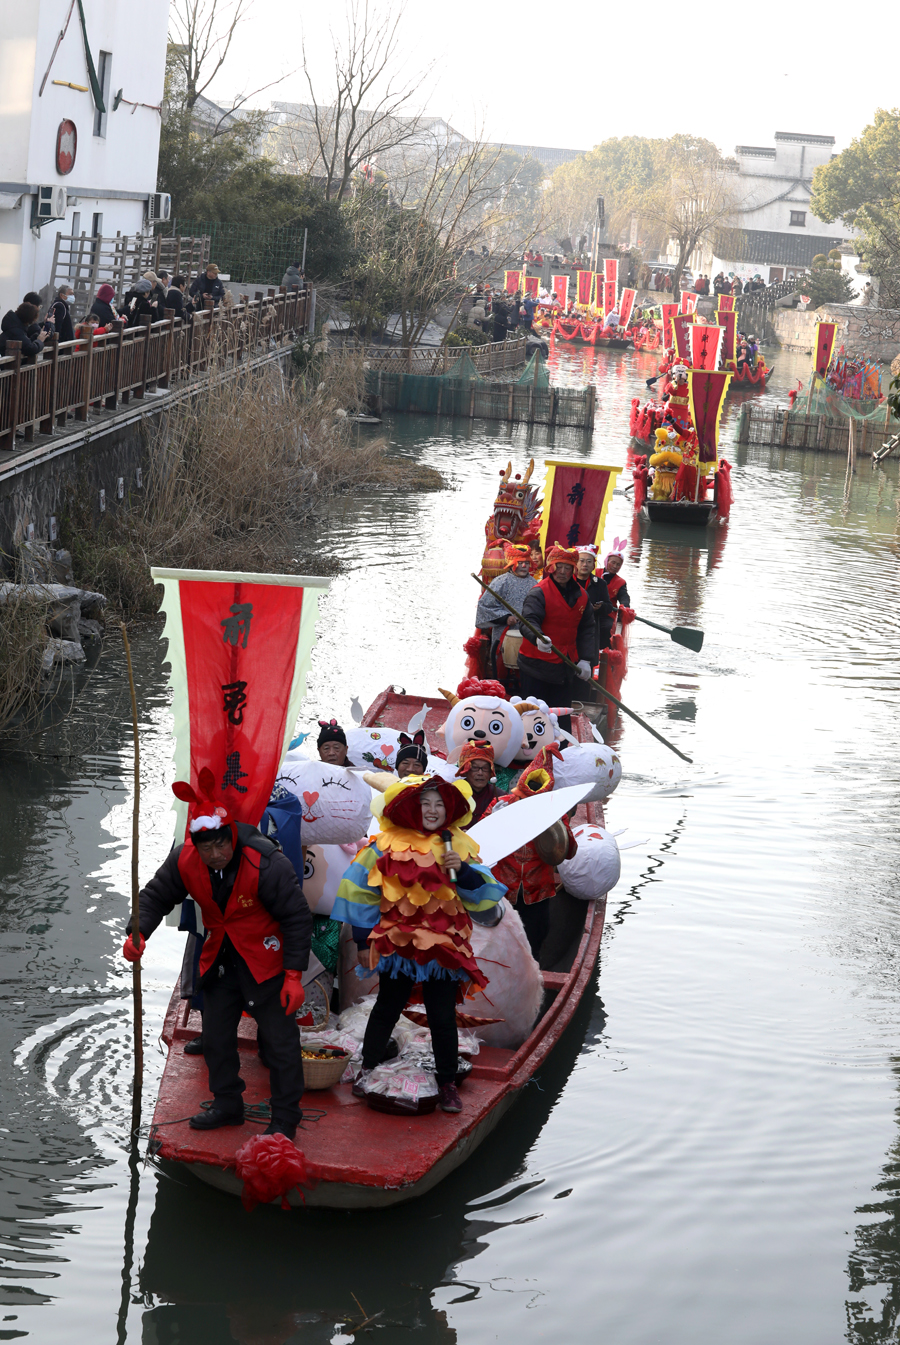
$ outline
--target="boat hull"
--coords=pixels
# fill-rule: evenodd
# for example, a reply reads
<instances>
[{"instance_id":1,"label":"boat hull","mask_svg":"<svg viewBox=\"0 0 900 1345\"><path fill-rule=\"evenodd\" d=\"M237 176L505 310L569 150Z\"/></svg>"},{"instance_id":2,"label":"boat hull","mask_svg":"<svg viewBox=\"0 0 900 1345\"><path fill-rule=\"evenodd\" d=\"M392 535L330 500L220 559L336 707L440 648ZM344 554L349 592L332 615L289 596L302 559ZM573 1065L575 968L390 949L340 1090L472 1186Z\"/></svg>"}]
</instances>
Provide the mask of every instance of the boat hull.
<instances>
[{"instance_id":1,"label":"boat hull","mask_svg":"<svg viewBox=\"0 0 900 1345\"><path fill-rule=\"evenodd\" d=\"M694 527L705 527L716 520L716 506L714 501L700 501L696 502L684 501L657 501L647 500L642 507L642 515L651 522Z\"/></svg>"}]
</instances>

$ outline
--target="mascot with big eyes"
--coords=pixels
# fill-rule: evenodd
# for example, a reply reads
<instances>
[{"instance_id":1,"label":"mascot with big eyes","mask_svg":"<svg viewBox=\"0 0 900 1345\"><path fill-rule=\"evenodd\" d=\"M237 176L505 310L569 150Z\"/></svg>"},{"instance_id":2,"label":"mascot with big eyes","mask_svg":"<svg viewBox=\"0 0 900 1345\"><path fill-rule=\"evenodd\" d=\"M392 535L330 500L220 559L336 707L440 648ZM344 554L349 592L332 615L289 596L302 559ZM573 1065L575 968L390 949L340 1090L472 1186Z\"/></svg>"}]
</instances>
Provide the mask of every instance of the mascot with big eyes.
<instances>
[{"instance_id":1,"label":"mascot with big eyes","mask_svg":"<svg viewBox=\"0 0 900 1345\"><path fill-rule=\"evenodd\" d=\"M472 678L460 683L456 694L440 688L442 694L448 701L451 708L442 729L448 762L457 763L462 748L470 741L489 743L494 750L494 760L497 765L509 766L521 750L524 728L522 719L506 697L505 689L497 682Z\"/></svg>"}]
</instances>

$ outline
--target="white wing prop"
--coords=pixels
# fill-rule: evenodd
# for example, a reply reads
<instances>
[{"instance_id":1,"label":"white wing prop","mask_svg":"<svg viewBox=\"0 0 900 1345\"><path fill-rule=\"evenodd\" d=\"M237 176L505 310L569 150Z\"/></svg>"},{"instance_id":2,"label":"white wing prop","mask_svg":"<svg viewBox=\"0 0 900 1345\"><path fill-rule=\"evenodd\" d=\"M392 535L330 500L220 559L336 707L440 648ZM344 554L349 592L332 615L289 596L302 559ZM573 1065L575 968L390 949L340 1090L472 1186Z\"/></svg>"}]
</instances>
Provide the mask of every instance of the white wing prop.
<instances>
[{"instance_id":1,"label":"white wing prop","mask_svg":"<svg viewBox=\"0 0 900 1345\"><path fill-rule=\"evenodd\" d=\"M427 717L428 709L427 703L424 703L422 708L409 722L406 730L408 734L413 735L418 731L424 729L425 722Z\"/></svg>"},{"instance_id":2,"label":"white wing prop","mask_svg":"<svg viewBox=\"0 0 900 1345\"><path fill-rule=\"evenodd\" d=\"M490 867L538 836L581 802L592 792L593 783L562 788L519 801L484 819L471 828L468 833L479 847L481 863Z\"/></svg>"},{"instance_id":3,"label":"white wing prop","mask_svg":"<svg viewBox=\"0 0 900 1345\"><path fill-rule=\"evenodd\" d=\"M351 702L351 716L355 724L360 725L364 716L364 712L358 698L354 696Z\"/></svg>"}]
</instances>

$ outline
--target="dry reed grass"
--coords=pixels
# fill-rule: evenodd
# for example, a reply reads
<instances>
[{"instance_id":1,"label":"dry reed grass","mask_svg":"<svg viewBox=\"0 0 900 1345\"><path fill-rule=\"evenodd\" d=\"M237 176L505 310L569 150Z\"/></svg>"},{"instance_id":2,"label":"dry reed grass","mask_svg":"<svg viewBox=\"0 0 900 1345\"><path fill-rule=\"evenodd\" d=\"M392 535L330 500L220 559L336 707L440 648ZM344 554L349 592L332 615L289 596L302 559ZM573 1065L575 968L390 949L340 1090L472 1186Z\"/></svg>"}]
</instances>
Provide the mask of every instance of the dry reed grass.
<instances>
[{"instance_id":1,"label":"dry reed grass","mask_svg":"<svg viewBox=\"0 0 900 1345\"><path fill-rule=\"evenodd\" d=\"M387 459L384 440L362 436L352 419L362 404L362 356L340 352L328 360L323 379L312 389L300 379L292 384L277 365L211 380L196 396L168 412L148 444L144 489L96 520L86 489L73 490L64 519L64 536L82 583L103 592L118 611L128 616L153 614L158 606L149 572L150 565L175 567L284 573L296 572L297 528L322 499L345 491L384 486L439 490L444 483L438 472Z\"/></svg>"},{"instance_id":2,"label":"dry reed grass","mask_svg":"<svg viewBox=\"0 0 900 1345\"><path fill-rule=\"evenodd\" d=\"M41 664L47 640L47 625L50 603L15 593L6 601L0 602L0 728L6 727L14 718L30 720L39 707L41 694Z\"/></svg>"}]
</instances>

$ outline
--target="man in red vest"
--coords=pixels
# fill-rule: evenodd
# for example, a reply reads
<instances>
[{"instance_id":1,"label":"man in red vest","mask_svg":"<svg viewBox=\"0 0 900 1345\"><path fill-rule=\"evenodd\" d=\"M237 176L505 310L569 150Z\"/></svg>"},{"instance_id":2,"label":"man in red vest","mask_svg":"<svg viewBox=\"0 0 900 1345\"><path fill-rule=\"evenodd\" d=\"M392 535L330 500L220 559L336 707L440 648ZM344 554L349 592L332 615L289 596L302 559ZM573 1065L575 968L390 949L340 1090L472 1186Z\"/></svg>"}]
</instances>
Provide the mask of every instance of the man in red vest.
<instances>
[{"instance_id":1,"label":"man in red vest","mask_svg":"<svg viewBox=\"0 0 900 1345\"><path fill-rule=\"evenodd\" d=\"M571 704L574 685L571 669L552 651L551 644L578 665L578 678L589 680L592 674L590 661L595 637L594 615L585 592L573 577L578 554L574 548L567 550L558 543L550 549L545 565L545 578L533 587L524 599L522 613L526 620L541 632L541 637L534 642L524 627L518 662L522 697L527 700L537 698L552 706Z\"/></svg>"},{"instance_id":2,"label":"man in red vest","mask_svg":"<svg viewBox=\"0 0 900 1345\"><path fill-rule=\"evenodd\" d=\"M174 849L140 893L139 948L135 949L129 928L123 951L129 962L141 957L147 939L164 917L189 896L199 907L207 934L200 960L200 981L204 998L202 1044L214 1104L190 1118L190 1127L200 1130L243 1124L244 1114L237 1033L244 1009L256 1020L270 1073L272 1120L265 1133L281 1133L293 1139L299 1122L303 1080L301 1041L295 1017L305 998L300 976L309 959L312 918L292 863L253 826L231 821L226 809L209 798L198 798L190 786L178 782L172 787L177 796L190 801L189 840Z\"/></svg>"}]
</instances>

